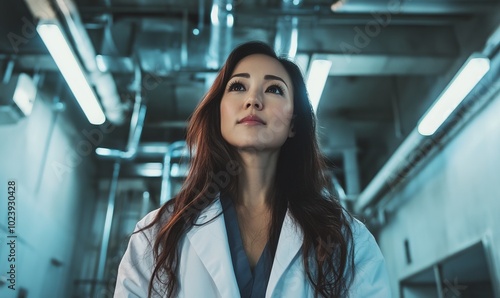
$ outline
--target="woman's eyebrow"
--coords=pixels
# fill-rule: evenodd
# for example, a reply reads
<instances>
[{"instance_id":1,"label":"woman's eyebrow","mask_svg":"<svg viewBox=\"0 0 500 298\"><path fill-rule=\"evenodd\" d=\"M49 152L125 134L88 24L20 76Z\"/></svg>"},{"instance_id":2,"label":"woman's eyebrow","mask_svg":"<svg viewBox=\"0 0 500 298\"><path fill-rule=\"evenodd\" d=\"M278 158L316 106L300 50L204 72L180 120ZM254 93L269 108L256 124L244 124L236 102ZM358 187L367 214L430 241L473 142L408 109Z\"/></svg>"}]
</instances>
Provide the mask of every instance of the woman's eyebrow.
<instances>
[{"instance_id":1,"label":"woman's eyebrow","mask_svg":"<svg viewBox=\"0 0 500 298\"><path fill-rule=\"evenodd\" d=\"M265 74L264 79L269 80L278 80L284 83L288 89L288 86L284 80L280 77L273 75L266 75Z\"/></svg>"},{"instance_id":2,"label":"woman's eyebrow","mask_svg":"<svg viewBox=\"0 0 500 298\"><path fill-rule=\"evenodd\" d=\"M248 73L237 73L239 74L235 74L229 79L233 79L231 78L237 77L250 78L250 74Z\"/></svg>"},{"instance_id":3,"label":"woman's eyebrow","mask_svg":"<svg viewBox=\"0 0 500 298\"><path fill-rule=\"evenodd\" d=\"M288 89L288 86L284 80L281 77L273 75L265 75L264 78L266 80L278 80L284 83ZM237 77L250 78L250 74L248 73L238 73L231 76L230 80L231 78Z\"/></svg>"}]
</instances>

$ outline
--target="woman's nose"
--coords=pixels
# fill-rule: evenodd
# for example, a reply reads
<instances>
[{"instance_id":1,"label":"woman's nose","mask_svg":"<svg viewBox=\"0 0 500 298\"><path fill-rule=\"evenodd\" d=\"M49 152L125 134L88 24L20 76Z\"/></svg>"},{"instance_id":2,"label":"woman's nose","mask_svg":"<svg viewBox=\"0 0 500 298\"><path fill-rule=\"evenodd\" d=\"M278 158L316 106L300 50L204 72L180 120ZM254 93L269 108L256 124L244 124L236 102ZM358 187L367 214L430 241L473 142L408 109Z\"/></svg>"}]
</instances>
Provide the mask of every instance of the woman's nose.
<instances>
[{"instance_id":1,"label":"woman's nose","mask_svg":"<svg viewBox=\"0 0 500 298\"><path fill-rule=\"evenodd\" d=\"M255 109L260 110L262 109L262 103L255 101L253 102L248 102L246 103L246 107L247 109L253 106Z\"/></svg>"},{"instance_id":2,"label":"woman's nose","mask_svg":"<svg viewBox=\"0 0 500 298\"><path fill-rule=\"evenodd\" d=\"M245 109L254 108L258 110L262 110L263 106L263 103L259 95L255 92L250 94L246 102L245 103Z\"/></svg>"}]
</instances>

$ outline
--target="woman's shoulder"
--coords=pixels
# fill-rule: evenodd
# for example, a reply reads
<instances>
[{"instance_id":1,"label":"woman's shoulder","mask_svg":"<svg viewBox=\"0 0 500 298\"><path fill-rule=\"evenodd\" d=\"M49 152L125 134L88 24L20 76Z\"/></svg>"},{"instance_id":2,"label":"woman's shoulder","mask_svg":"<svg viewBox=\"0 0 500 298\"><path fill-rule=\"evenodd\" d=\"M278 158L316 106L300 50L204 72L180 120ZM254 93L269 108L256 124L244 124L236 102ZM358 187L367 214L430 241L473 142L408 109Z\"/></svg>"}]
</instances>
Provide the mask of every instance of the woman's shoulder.
<instances>
[{"instance_id":1,"label":"woman's shoulder","mask_svg":"<svg viewBox=\"0 0 500 298\"><path fill-rule=\"evenodd\" d=\"M155 267L154 248L153 250L157 232L163 223L164 219L167 220L170 215L169 211L164 211L161 215L162 209L158 208L150 212L137 222L134 232L131 236L126 250L119 265L114 297L148 297L147 286L151 277ZM153 297L161 297L154 294Z\"/></svg>"},{"instance_id":2,"label":"woman's shoulder","mask_svg":"<svg viewBox=\"0 0 500 298\"><path fill-rule=\"evenodd\" d=\"M148 213L141 219L137 223L135 228L134 233L142 232L149 236L154 233L162 226L167 223L171 216L173 212L171 206L164 207L166 208L161 207L153 210Z\"/></svg>"},{"instance_id":3,"label":"woman's shoulder","mask_svg":"<svg viewBox=\"0 0 500 298\"><path fill-rule=\"evenodd\" d=\"M350 219L349 217L348 221L350 224L353 234L354 237L363 238L369 237L373 237L372 233L370 231L364 223L354 216L350 214Z\"/></svg>"},{"instance_id":4,"label":"woman's shoulder","mask_svg":"<svg viewBox=\"0 0 500 298\"><path fill-rule=\"evenodd\" d=\"M388 277L384 258L375 238L365 224L351 215L349 221L353 237L355 271L353 283L350 289L350 297L391 297Z\"/></svg>"},{"instance_id":5,"label":"woman's shoulder","mask_svg":"<svg viewBox=\"0 0 500 298\"><path fill-rule=\"evenodd\" d=\"M343 212L343 216L345 217L346 222L349 226L350 230L351 230L354 242L364 241L371 240L375 241L374 237L370 231L363 222L358 219L355 215L353 215L346 210L344 208Z\"/></svg>"},{"instance_id":6,"label":"woman's shoulder","mask_svg":"<svg viewBox=\"0 0 500 298\"><path fill-rule=\"evenodd\" d=\"M137 222L137 227L142 228L149 225L155 220L158 215L160 211L160 208L158 208L151 211L147 214L141 219Z\"/></svg>"},{"instance_id":7,"label":"woman's shoulder","mask_svg":"<svg viewBox=\"0 0 500 298\"><path fill-rule=\"evenodd\" d=\"M355 249L359 258L359 253L374 253L373 257L374 256L378 257L382 257L377 243L373 235L366 225L354 216L349 214L348 213L347 217L349 225L351 230Z\"/></svg>"}]
</instances>

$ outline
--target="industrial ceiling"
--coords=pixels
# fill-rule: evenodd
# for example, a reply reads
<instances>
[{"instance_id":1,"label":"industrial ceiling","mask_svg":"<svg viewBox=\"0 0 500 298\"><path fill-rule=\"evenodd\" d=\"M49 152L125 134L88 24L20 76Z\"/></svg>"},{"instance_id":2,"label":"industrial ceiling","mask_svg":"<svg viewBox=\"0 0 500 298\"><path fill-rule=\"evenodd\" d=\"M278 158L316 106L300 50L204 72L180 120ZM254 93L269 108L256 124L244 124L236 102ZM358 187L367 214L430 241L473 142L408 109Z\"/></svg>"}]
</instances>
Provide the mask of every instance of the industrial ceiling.
<instances>
[{"instance_id":1,"label":"industrial ceiling","mask_svg":"<svg viewBox=\"0 0 500 298\"><path fill-rule=\"evenodd\" d=\"M51 13L65 25L65 30L97 90L108 120L114 126L113 132L106 135L99 147L127 150L135 101L138 93L147 111L138 147L145 146L139 155L124 168L123 176L140 176L139 171L133 171L143 163L158 161L158 155L147 154L145 147L184 140L186 121L205 92L227 54L234 46L249 40L261 40L275 46L280 53L288 53L294 29L298 37L295 59L306 75L309 62L318 57L332 61L332 67L317 112L319 133L323 152L330 159L340 183L347 191L349 196L355 196L364 189L397 148L416 126L418 121L471 53L481 51L500 22L499 0L354 0L346 1L324 0L147 0L5 0L0 5L0 68L5 75L8 71L41 74L44 80L57 87L67 107L65 112L78 130L92 128L78 107L60 76L56 65L34 28L39 20ZM102 176L110 176L108 159L96 159ZM360 180L348 182L346 177L353 171ZM94 62L85 64L85 53L90 54ZM74 28L66 23L67 18L71 18Z\"/></svg>"}]
</instances>

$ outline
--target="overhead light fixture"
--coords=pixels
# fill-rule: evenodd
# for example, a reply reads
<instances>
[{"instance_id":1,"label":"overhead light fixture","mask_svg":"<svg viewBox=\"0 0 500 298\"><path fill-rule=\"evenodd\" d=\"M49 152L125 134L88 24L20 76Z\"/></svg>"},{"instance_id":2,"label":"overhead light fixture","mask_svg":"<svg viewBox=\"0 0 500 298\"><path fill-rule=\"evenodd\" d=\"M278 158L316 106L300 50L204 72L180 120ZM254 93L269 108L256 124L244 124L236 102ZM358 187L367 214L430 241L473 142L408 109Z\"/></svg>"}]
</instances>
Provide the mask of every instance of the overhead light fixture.
<instances>
[{"instance_id":1,"label":"overhead light fixture","mask_svg":"<svg viewBox=\"0 0 500 298\"><path fill-rule=\"evenodd\" d=\"M215 2L212 6L211 12L210 17L211 15L211 21L212 25L216 26L219 25L219 6Z\"/></svg>"},{"instance_id":2,"label":"overhead light fixture","mask_svg":"<svg viewBox=\"0 0 500 298\"><path fill-rule=\"evenodd\" d=\"M37 30L40 36L54 60L87 118L90 123L96 125L104 124L106 118L97 98L94 92L88 82L85 76L82 68L63 33L57 23L42 22L37 26Z\"/></svg>"},{"instance_id":3,"label":"overhead light fixture","mask_svg":"<svg viewBox=\"0 0 500 298\"><path fill-rule=\"evenodd\" d=\"M13 100L22 112L24 116L29 116L31 113L33 107L33 103L36 97L37 87L32 78L26 74L20 73L18 79L18 83L12 98Z\"/></svg>"},{"instance_id":4,"label":"overhead light fixture","mask_svg":"<svg viewBox=\"0 0 500 298\"><path fill-rule=\"evenodd\" d=\"M318 60L313 60L309 69L306 86L309 96L312 105L315 113L316 113L322 93L332 65L332 62L328 60L324 60L316 59Z\"/></svg>"},{"instance_id":5,"label":"overhead light fixture","mask_svg":"<svg viewBox=\"0 0 500 298\"><path fill-rule=\"evenodd\" d=\"M9 75L7 83L0 83L0 124L11 124L16 123L23 118L29 116L32 111L37 92L37 88L35 80L25 73L22 73L14 75Z\"/></svg>"},{"instance_id":6,"label":"overhead light fixture","mask_svg":"<svg viewBox=\"0 0 500 298\"><path fill-rule=\"evenodd\" d=\"M341 10L341 9L347 1L348 0L338 0L333 3L332 3L330 8L332 12L335 12Z\"/></svg>"},{"instance_id":7,"label":"overhead light fixture","mask_svg":"<svg viewBox=\"0 0 500 298\"><path fill-rule=\"evenodd\" d=\"M478 54L474 54L468 59L448 85L433 105L421 120L418 126L418 131L421 135L428 136L434 134L438 128L442 125L449 116L470 92L490 69L490 61L488 58Z\"/></svg>"}]
</instances>

